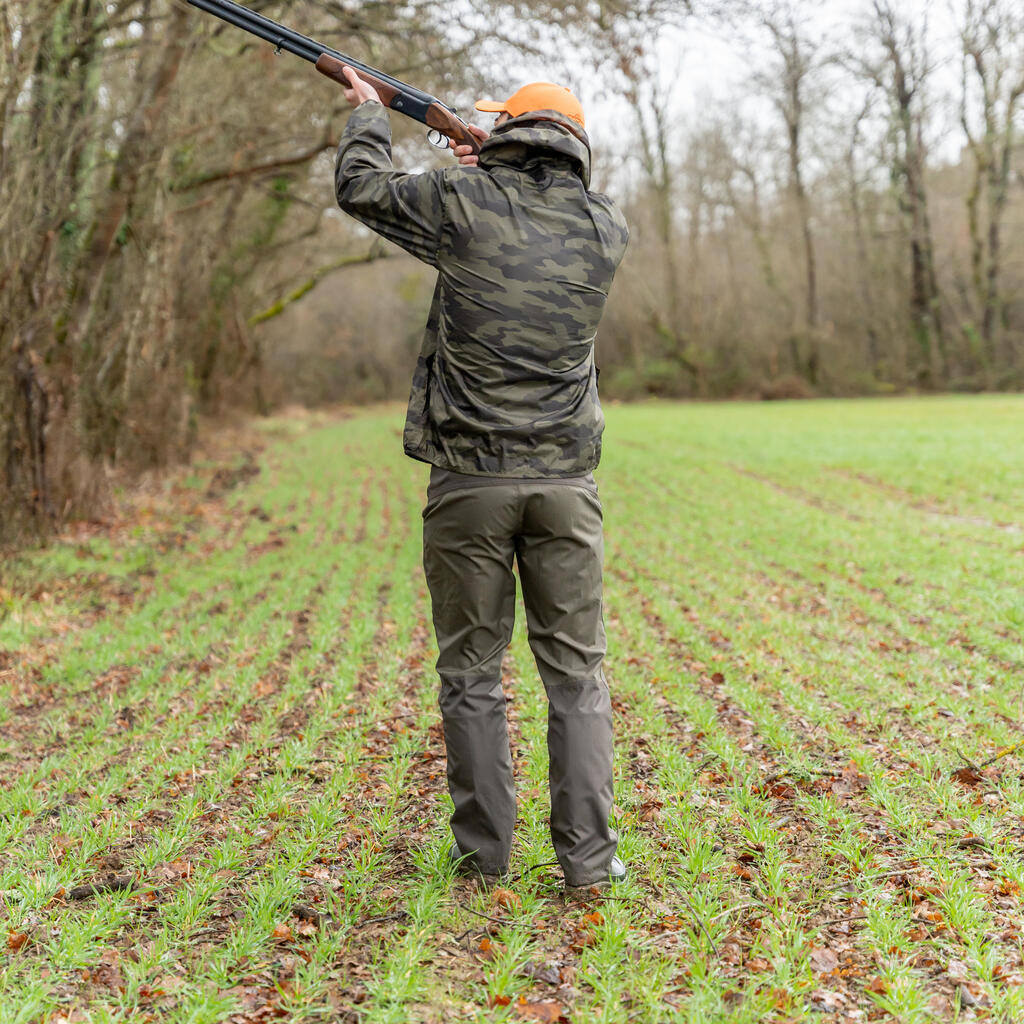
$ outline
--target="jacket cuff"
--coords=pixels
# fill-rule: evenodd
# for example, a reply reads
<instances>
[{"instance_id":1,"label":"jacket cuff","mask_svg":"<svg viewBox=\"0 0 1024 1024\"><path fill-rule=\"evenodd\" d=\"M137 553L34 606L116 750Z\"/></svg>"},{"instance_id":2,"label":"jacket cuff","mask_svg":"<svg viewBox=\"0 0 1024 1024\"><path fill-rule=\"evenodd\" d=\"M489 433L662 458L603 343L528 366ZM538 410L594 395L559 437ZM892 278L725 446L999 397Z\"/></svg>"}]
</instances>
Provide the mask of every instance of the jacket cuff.
<instances>
[{"instance_id":1,"label":"jacket cuff","mask_svg":"<svg viewBox=\"0 0 1024 1024\"><path fill-rule=\"evenodd\" d=\"M380 101L371 99L363 102L353 109L346 125L346 131L358 129L375 121L383 121L389 124L387 109Z\"/></svg>"}]
</instances>

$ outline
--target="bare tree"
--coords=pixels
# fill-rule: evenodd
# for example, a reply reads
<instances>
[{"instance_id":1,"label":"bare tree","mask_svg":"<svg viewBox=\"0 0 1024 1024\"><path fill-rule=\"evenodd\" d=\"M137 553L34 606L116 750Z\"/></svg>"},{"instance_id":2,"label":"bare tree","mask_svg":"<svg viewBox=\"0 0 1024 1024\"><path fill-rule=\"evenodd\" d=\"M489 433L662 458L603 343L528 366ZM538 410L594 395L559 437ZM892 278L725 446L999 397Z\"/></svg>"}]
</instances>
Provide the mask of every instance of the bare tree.
<instances>
[{"instance_id":1,"label":"bare tree","mask_svg":"<svg viewBox=\"0 0 1024 1024\"><path fill-rule=\"evenodd\" d=\"M946 376L948 359L936 267L926 184L927 151L925 131L927 112L926 91L934 67L928 54L926 21L916 22L888 0L872 0L870 14L859 33L866 44L846 56L847 61L881 93L888 105L890 122L890 174L905 223L910 264L909 311L912 333L919 354L917 366L911 370L921 383L934 385Z\"/></svg>"},{"instance_id":2,"label":"bare tree","mask_svg":"<svg viewBox=\"0 0 1024 1024\"><path fill-rule=\"evenodd\" d=\"M829 59L823 41L813 35L797 0L765 0L761 2L744 2L726 9L759 29L769 49L768 66L756 71L752 77L755 89L772 104L784 127L789 191L795 214L802 247L804 285L803 324L794 326L792 341L794 369L815 386L819 382L820 362L818 267L806 170L807 136L812 105L820 101L824 87L821 71Z\"/></svg>"},{"instance_id":3,"label":"bare tree","mask_svg":"<svg viewBox=\"0 0 1024 1024\"><path fill-rule=\"evenodd\" d=\"M868 96L852 118L845 150L845 167L847 178L848 200L855 244L857 271L856 276L861 305L871 375L877 379L880 375L882 359L882 342L874 320L876 305L875 289L863 207L864 184L859 173L857 159L861 141L863 123L871 111L872 97Z\"/></svg>"},{"instance_id":4,"label":"bare tree","mask_svg":"<svg viewBox=\"0 0 1024 1024\"><path fill-rule=\"evenodd\" d=\"M686 328L687 320L678 257L678 215L681 196L677 162L671 150L672 127L661 91L645 87L645 82L650 82L636 62L623 60L620 67L629 83L626 95L634 112L645 191L652 205L654 224L660 246L660 264L666 305L651 310L651 322L657 334L668 342L669 354L692 378L698 394L704 391L703 358L698 345ZM700 229L700 204L698 191L697 202L688 204L691 257Z\"/></svg>"},{"instance_id":5,"label":"bare tree","mask_svg":"<svg viewBox=\"0 0 1024 1024\"><path fill-rule=\"evenodd\" d=\"M974 163L973 181L966 201L971 238L971 263L976 305L980 313L981 356L988 385L992 387L1004 331L1002 286L1002 226L1008 200L1013 155L1018 136L1016 121L1024 96L1024 13L1019 4L998 0L965 0L961 29L962 65L961 122Z\"/></svg>"}]
</instances>

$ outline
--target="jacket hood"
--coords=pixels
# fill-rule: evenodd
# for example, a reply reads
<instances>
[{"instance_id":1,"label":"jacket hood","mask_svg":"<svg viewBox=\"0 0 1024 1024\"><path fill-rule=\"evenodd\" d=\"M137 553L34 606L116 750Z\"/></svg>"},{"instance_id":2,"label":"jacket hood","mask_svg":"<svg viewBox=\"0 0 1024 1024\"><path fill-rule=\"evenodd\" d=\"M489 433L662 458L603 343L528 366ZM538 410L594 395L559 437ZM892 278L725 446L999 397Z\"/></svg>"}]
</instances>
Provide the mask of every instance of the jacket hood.
<instances>
[{"instance_id":1,"label":"jacket hood","mask_svg":"<svg viewBox=\"0 0 1024 1024\"><path fill-rule=\"evenodd\" d=\"M480 164L485 167L504 164L527 170L534 165L551 162L552 158L566 160L572 163L585 188L589 188L591 169L591 151L587 134L578 124L556 111L544 110L530 112L508 120L495 127L489 138L480 146Z\"/></svg>"}]
</instances>

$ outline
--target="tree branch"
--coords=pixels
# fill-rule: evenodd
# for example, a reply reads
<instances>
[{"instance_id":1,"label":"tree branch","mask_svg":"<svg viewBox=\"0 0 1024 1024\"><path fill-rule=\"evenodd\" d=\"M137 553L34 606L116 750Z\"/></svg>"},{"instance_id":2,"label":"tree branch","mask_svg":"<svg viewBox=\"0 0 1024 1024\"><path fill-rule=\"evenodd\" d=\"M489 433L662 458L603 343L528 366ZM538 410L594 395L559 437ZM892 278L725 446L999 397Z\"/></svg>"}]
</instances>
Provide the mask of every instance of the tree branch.
<instances>
[{"instance_id":1,"label":"tree branch","mask_svg":"<svg viewBox=\"0 0 1024 1024\"><path fill-rule=\"evenodd\" d=\"M258 313L251 316L247 322L250 327L274 318L281 314L286 308L306 295L324 278L338 269L374 262L379 259L389 258L390 255L376 240L367 253L345 256L320 268L308 279L280 300Z\"/></svg>"},{"instance_id":2,"label":"tree branch","mask_svg":"<svg viewBox=\"0 0 1024 1024\"><path fill-rule=\"evenodd\" d=\"M326 134L323 138L308 148L290 157L282 157L246 167L226 167L201 173L177 182L172 182L169 189L173 192L183 192L224 180L255 176L306 163L328 149L336 148L338 141L332 141Z\"/></svg>"}]
</instances>

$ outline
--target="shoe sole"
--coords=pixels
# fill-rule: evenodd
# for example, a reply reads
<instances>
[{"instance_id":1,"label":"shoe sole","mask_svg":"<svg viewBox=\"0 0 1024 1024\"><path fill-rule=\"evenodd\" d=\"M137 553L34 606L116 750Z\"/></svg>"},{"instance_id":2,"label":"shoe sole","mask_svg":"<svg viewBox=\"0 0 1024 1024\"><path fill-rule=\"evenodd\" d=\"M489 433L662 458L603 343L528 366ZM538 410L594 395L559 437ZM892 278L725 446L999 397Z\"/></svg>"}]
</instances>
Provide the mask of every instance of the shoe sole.
<instances>
[{"instance_id":1,"label":"shoe sole","mask_svg":"<svg viewBox=\"0 0 1024 1024\"><path fill-rule=\"evenodd\" d=\"M576 886L566 884L564 887L566 894L572 896L585 896L593 893L603 893L612 889L613 887L626 881L627 875L621 875L587 884Z\"/></svg>"}]
</instances>

